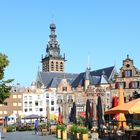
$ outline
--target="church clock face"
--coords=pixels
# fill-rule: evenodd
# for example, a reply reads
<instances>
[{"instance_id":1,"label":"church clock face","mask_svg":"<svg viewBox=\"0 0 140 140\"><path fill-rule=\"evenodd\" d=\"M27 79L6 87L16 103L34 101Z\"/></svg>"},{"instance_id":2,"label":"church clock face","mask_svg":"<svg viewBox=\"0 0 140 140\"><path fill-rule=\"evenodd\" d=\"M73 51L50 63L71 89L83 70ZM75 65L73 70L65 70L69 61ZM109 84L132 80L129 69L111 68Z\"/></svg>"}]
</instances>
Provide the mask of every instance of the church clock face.
<instances>
[{"instance_id":1,"label":"church clock face","mask_svg":"<svg viewBox=\"0 0 140 140\"><path fill-rule=\"evenodd\" d=\"M130 64L126 64L127 69L129 66L130 68Z\"/></svg>"}]
</instances>

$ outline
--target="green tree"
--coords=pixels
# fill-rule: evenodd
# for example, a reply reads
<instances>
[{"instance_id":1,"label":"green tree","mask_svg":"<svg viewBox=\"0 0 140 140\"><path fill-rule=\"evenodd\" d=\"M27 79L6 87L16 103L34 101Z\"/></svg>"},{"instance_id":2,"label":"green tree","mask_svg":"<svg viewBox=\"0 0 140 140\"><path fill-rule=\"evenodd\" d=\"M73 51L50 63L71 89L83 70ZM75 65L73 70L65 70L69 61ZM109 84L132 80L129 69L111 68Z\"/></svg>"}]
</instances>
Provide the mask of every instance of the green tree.
<instances>
[{"instance_id":1,"label":"green tree","mask_svg":"<svg viewBox=\"0 0 140 140\"><path fill-rule=\"evenodd\" d=\"M8 66L9 62L8 57L4 54L0 53L0 103L3 103L5 99L9 97L10 95L11 86L9 85L13 80L14 79L3 80L4 78L4 72L6 67Z\"/></svg>"}]
</instances>

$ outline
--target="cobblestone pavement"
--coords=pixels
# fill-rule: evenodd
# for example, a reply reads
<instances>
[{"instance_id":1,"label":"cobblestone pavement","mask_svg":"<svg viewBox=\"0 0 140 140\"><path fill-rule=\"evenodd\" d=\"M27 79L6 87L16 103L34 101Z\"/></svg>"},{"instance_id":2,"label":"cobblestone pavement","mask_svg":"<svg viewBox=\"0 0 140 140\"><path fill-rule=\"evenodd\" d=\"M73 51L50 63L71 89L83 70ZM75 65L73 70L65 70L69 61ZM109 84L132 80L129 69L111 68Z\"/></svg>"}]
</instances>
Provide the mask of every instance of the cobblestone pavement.
<instances>
[{"instance_id":1,"label":"cobblestone pavement","mask_svg":"<svg viewBox=\"0 0 140 140\"><path fill-rule=\"evenodd\" d=\"M36 135L35 135L33 131L29 131L23 132L25 131L21 132L17 132L19 131L10 133L2 134L2 136L1 140L57 140L56 136L54 135L41 136L40 134Z\"/></svg>"},{"instance_id":2,"label":"cobblestone pavement","mask_svg":"<svg viewBox=\"0 0 140 140\"><path fill-rule=\"evenodd\" d=\"M58 140L56 137L56 135L52 135L42 136L41 134L35 135L34 131L24 131L20 132L19 131L15 132L11 132L4 134L1 135L1 139L0 140ZM109 137L111 138L107 137L103 137L105 138L101 138L97 140L114 140L116 139L114 137ZM89 138L89 140L93 140L91 139ZM126 140L128 139L124 139L122 140ZM117 140L119 139L117 138L116 140ZM69 138L68 140L70 140Z\"/></svg>"},{"instance_id":3,"label":"cobblestone pavement","mask_svg":"<svg viewBox=\"0 0 140 140\"><path fill-rule=\"evenodd\" d=\"M43 136L39 134L37 135L35 135L33 131L24 131L20 132L19 131L15 132L12 132L4 134L2 134L2 136L1 140L58 140L55 135L51 135ZM107 138L102 138L104 139L97 139L100 140L115 140L111 138L109 138L111 139ZM92 139L88 138L90 139L88 140L94 140ZM70 140L69 138L68 140Z\"/></svg>"}]
</instances>

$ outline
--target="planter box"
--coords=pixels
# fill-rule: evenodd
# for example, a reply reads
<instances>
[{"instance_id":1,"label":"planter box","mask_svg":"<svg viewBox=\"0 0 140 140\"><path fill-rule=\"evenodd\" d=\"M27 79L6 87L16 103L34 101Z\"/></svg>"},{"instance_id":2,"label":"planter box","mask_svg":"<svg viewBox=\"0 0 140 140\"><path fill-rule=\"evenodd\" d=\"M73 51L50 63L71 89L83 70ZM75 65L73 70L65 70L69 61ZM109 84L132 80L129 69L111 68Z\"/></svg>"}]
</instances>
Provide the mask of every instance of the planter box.
<instances>
[{"instance_id":1,"label":"planter box","mask_svg":"<svg viewBox=\"0 0 140 140\"><path fill-rule=\"evenodd\" d=\"M67 130L63 130L65 131L61 131L61 137L63 140L67 140Z\"/></svg>"},{"instance_id":2,"label":"planter box","mask_svg":"<svg viewBox=\"0 0 140 140\"><path fill-rule=\"evenodd\" d=\"M88 134L80 134L80 140L88 140Z\"/></svg>"},{"instance_id":3,"label":"planter box","mask_svg":"<svg viewBox=\"0 0 140 140\"><path fill-rule=\"evenodd\" d=\"M70 135L70 140L76 140L77 139L77 135L76 134L71 132Z\"/></svg>"},{"instance_id":4,"label":"planter box","mask_svg":"<svg viewBox=\"0 0 140 140\"><path fill-rule=\"evenodd\" d=\"M76 133L76 139L79 140L80 140L80 133Z\"/></svg>"},{"instance_id":5,"label":"planter box","mask_svg":"<svg viewBox=\"0 0 140 140\"><path fill-rule=\"evenodd\" d=\"M59 139L63 138L61 136L61 130L59 128L57 131L57 138Z\"/></svg>"}]
</instances>

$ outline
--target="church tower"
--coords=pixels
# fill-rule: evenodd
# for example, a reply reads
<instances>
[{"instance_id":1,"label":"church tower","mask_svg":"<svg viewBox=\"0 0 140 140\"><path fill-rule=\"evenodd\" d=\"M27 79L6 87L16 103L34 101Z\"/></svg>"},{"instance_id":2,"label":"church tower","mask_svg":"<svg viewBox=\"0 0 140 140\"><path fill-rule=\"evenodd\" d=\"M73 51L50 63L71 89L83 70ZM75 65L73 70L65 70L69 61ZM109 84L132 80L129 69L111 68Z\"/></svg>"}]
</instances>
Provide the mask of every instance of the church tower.
<instances>
[{"instance_id":1,"label":"church tower","mask_svg":"<svg viewBox=\"0 0 140 140\"><path fill-rule=\"evenodd\" d=\"M90 67L87 67L85 74L85 81L84 82L85 90L87 90L87 89L90 84Z\"/></svg>"},{"instance_id":2,"label":"church tower","mask_svg":"<svg viewBox=\"0 0 140 140\"><path fill-rule=\"evenodd\" d=\"M57 38L57 34L56 36L55 31L56 27L54 23L52 23L50 24L50 28L51 34L49 35L49 39L46 50L46 56L44 57L42 57L42 71L45 72L64 72L64 68L65 56L65 54L63 58L62 55L60 53L60 45L58 43Z\"/></svg>"}]
</instances>

